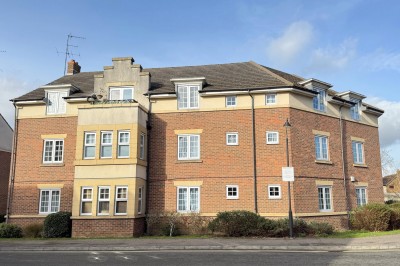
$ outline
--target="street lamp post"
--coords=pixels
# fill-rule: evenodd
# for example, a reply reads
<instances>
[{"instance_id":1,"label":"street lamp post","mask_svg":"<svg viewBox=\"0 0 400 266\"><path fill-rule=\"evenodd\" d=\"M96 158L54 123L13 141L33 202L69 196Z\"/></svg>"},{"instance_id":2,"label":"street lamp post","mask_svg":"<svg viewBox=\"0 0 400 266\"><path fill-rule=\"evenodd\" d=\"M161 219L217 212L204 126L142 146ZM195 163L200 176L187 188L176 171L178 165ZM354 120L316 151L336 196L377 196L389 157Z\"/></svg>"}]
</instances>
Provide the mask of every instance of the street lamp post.
<instances>
[{"instance_id":1,"label":"street lamp post","mask_svg":"<svg viewBox=\"0 0 400 266\"><path fill-rule=\"evenodd\" d=\"M293 238L293 219L291 205L291 188L290 181L288 181L288 191L289 209L289 234L290 238ZM292 126L291 125L288 120L288 117L284 125L284 126L286 129L286 153L287 167L289 167L289 156L288 137L288 128Z\"/></svg>"}]
</instances>

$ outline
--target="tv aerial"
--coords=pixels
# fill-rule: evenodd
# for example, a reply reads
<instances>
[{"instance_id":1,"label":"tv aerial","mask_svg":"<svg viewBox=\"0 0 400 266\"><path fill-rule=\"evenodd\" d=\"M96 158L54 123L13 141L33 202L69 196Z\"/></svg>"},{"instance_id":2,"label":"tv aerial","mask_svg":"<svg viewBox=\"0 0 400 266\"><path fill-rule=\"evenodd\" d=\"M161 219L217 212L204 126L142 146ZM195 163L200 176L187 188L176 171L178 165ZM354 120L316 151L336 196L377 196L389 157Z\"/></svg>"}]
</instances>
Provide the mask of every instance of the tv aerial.
<instances>
[{"instance_id":1,"label":"tv aerial","mask_svg":"<svg viewBox=\"0 0 400 266\"><path fill-rule=\"evenodd\" d=\"M71 33L67 35L67 38L65 52L59 52L56 48L57 53L59 54L63 54L65 55L64 66L64 75L66 75L67 58L73 56L80 56L80 54L78 54L71 52L70 48L78 48L79 46L71 44L70 43L71 40L74 39L87 39L84 37L72 35Z\"/></svg>"}]
</instances>

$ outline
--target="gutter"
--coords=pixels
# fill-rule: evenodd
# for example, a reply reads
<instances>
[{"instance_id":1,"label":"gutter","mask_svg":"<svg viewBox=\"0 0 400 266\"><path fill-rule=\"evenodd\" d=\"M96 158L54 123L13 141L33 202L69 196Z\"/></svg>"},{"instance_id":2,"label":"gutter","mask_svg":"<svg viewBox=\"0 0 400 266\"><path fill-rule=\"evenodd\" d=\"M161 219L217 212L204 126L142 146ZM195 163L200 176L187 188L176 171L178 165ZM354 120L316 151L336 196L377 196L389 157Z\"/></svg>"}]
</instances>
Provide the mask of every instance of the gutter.
<instances>
[{"instance_id":1,"label":"gutter","mask_svg":"<svg viewBox=\"0 0 400 266\"><path fill-rule=\"evenodd\" d=\"M341 149L342 165L343 183L344 191L346 203L346 207L347 217L348 228L350 228L350 209L348 196L347 187L345 159L344 148L343 124L342 111L342 107L345 105L341 105L339 108L339 119L340 129Z\"/></svg>"},{"instance_id":2,"label":"gutter","mask_svg":"<svg viewBox=\"0 0 400 266\"><path fill-rule=\"evenodd\" d=\"M251 98L252 102L252 138L253 158L253 175L254 195L254 207L255 213L258 213L257 194L257 178L256 159L256 141L255 136L256 138L255 131L255 116L254 101L254 97L250 92L250 90L248 90L248 93Z\"/></svg>"},{"instance_id":3,"label":"gutter","mask_svg":"<svg viewBox=\"0 0 400 266\"><path fill-rule=\"evenodd\" d=\"M148 118L146 127L147 131L146 146L147 150L146 151L146 158L147 162L146 171L146 179L145 200L145 211L144 209L145 216L145 220L148 214L149 198L149 181L150 171L149 173L150 167L150 148L151 120L151 113L152 107L151 96L150 94L148 95L149 103ZM145 221L145 233L149 233L148 230L147 224Z\"/></svg>"},{"instance_id":4,"label":"gutter","mask_svg":"<svg viewBox=\"0 0 400 266\"><path fill-rule=\"evenodd\" d=\"M14 182L15 173L16 155L17 143L18 127L18 123L17 119L18 115L18 109L14 101L13 103L15 110L15 121L14 128L15 126L13 137L13 143L11 159L9 182L7 200L6 219L6 223L9 223L9 218L11 206L11 199L13 194Z\"/></svg>"}]
</instances>

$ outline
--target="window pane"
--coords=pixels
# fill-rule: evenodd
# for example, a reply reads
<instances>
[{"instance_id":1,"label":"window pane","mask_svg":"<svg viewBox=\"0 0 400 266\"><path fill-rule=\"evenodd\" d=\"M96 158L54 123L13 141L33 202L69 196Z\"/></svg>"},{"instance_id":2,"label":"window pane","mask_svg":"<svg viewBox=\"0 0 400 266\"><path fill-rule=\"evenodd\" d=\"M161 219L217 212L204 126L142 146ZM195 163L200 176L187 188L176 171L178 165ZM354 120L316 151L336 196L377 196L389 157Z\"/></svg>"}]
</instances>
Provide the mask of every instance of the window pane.
<instances>
[{"instance_id":1,"label":"window pane","mask_svg":"<svg viewBox=\"0 0 400 266\"><path fill-rule=\"evenodd\" d=\"M110 100L120 100L120 90L110 90Z\"/></svg>"},{"instance_id":2,"label":"window pane","mask_svg":"<svg viewBox=\"0 0 400 266\"><path fill-rule=\"evenodd\" d=\"M322 210L324 209L324 201L323 188L318 188L318 193L319 205L319 209Z\"/></svg>"},{"instance_id":3,"label":"window pane","mask_svg":"<svg viewBox=\"0 0 400 266\"><path fill-rule=\"evenodd\" d=\"M91 158L95 157L95 147L93 146L87 146L86 148L85 146L84 157L87 158Z\"/></svg>"},{"instance_id":4,"label":"window pane","mask_svg":"<svg viewBox=\"0 0 400 266\"><path fill-rule=\"evenodd\" d=\"M178 158L185 158L189 157L187 155L188 150L187 147L187 137L185 136L179 136L178 139L179 150L178 151Z\"/></svg>"},{"instance_id":5,"label":"window pane","mask_svg":"<svg viewBox=\"0 0 400 266\"><path fill-rule=\"evenodd\" d=\"M199 136L190 136L190 158L198 158L199 156L199 146L198 139L199 141Z\"/></svg>"},{"instance_id":6,"label":"window pane","mask_svg":"<svg viewBox=\"0 0 400 266\"><path fill-rule=\"evenodd\" d=\"M55 152L54 161L57 162L62 162L63 154L63 141L55 141Z\"/></svg>"},{"instance_id":7,"label":"window pane","mask_svg":"<svg viewBox=\"0 0 400 266\"><path fill-rule=\"evenodd\" d=\"M109 202L107 201L103 201L99 202L99 213L102 214L108 214L109 212Z\"/></svg>"},{"instance_id":8,"label":"window pane","mask_svg":"<svg viewBox=\"0 0 400 266\"><path fill-rule=\"evenodd\" d=\"M190 87L190 107L198 107L198 87Z\"/></svg>"},{"instance_id":9,"label":"window pane","mask_svg":"<svg viewBox=\"0 0 400 266\"><path fill-rule=\"evenodd\" d=\"M181 108L188 108L188 103L187 105L188 100L187 91L186 87L180 86L178 88L178 107Z\"/></svg>"},{"instance_id":10,"label":"window pane","mask_svg":"<svg viewBox=\"0 0 400 266\"><path fill-rule=\"evenodd\" d=\"M60 192L58 191L52 191L52 193L51 208L50 212L58 212L59 210L59 199L60 201L59 196Z\"/></svg>"},{"instance_id":11,"label":"window pane","mask_svg":"<svg viewBox=\"0 0 400 266\"><path fill-rule=\"evenodd\" d=\"M321 137L322 145L322 158L326 160L327 158L328 160L327 151L327 138L325 137Z\"/></svg>"},{"instance_id":12,"label":"window pane","mask_svg":"<svg viewBox=\"0 0 400 266\"><path fill-rule=\"evenodd\" d=\"M83 189L82 198L85 199L92 199L92 189Z\"/></svg>"},{"instance_id":13,"label":"window pane","mask_svg":"<svg viewBox=\"0 0 400 266\"><path fill-rule=\"evenodd\" d=\"M129 145L120 145L119 148L118 156L121 157L129 157Z\"/></svg>"},{"instance_id":14,"label":"window pane","mask_svg":"<svg viewBox=\"0 0 400 266\"><path fill-rule=\"evenodd\" d=\"M86 134L86 138L85 143L88 144L95 144L95 134Z\"/></svg>"},{"instance_id":15,"label":"window pane","mask_svg":"<svg viewBox=\"0 0 400 266\"><path fill-rule=\"evenodd\" d=\"M53 141L45 141L44 159L45 162L51 162L52 160Z\"/></svg>"},{"instance_id":16,"label":"window pane","mask_svg":"<svg viewBox=\"0 0 400 266\"><path fill-rule=\"evenodd\" d=\"M330 190L329 188L325 188L325 201L326 207L325 209L329 210L331 209L330 194Z\"/></svg>"},{"instance_id":17,"label":"window pane","mask_svg":"<svg viewBox=\"0 0 400 266\"><path fill-rule=\"evenodd\" d=\"M120 201L116 202L116 213L120 214L127 213L127 201Z\"/></svg>"},{"instance_id":18,"label":"window pane","mask_svg":"<svg viewBox=\"0 0 400 266\"><path fill-rule=\"evenodd\" d=\"M81 213L84 214L88 214L92 213L92 202L82 202L82 209Z\"/></svg>"},{"instance_id":19,"label":"window pane","mask_svg":"<svg viewBox=\"0 0 400 266\"><path fill-rule=\"evenodd\" d=\"M41 201L40 212L48 212L49 202L49 197L50 191L41 191Z\"/></svg>"},{"instance_id":20,"label":"window pane","mask_svg":"<svg viewBox=\"0 0 400 266\"><path fill-rule=\"evenodd\" d=\"M178 191L178 211L186 211L187 201L187 188L179 188Z\"/></svg>"},{"instance_id":21,"label":"window pane","mask_svg":"<svg viewBox=\"0 0 400 266\"><path fill-rule=\"evenodd\" d=\"M198 188L190 188L190 211L198 211L199 207L199 193Z\"/></svg>"},{"instance_id":22,"label":"window pane","mask_svg":"<svg viewBox=\"0 0 400 266\"><path fill-rule=\"evenodd\" d=\"M127 89L126 87L123 91L123 100L129 100L134 98L132 96L133 92L132 94L132 89L130 88Z\"/></svg>"},{"instance_id":23,"label":"window pane","mask_svg":"<svg viewBox=\"0 0 400 266\"><path fill-rule=\"evenodd\" d=\"M117 191L117 199L123 199L127 198L127 188L118 188Z\"/></svg>"},{"instance_id":24,"label":"window pane","mask_svg":"<svg viewBox=\"0 0 400 266\"><path fill-rule=\"evenodd\" d=\"M129 137L130 133L128 132L120 132L119 135L119 142L122 143L129 143Z\"/></svg>"}]
</instances>

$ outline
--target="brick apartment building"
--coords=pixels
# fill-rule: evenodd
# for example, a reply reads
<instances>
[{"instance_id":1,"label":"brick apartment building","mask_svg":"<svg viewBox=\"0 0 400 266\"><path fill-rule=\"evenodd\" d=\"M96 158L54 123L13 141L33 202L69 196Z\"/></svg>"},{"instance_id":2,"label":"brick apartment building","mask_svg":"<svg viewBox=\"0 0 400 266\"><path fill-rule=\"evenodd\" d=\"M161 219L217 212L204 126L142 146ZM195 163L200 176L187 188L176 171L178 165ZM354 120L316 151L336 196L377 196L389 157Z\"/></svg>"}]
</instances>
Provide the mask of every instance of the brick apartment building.
<instances>
[{"instance_id":1,"label":"brick apartment building","mask_svg":"<svg viewBox=\"0 0 400 266\"><path fill-rule=\"evenodd\" d=\"M10 167L12 147L13 135L13 130L1 114L0 115L0 215L5 215L6 213L8 194L8 187L10 171Z\"/></svg>"},{"instance_id":2,"label":"brick apartment building","mask_svg":"<svg viewBox=\"0 0 400 266\"><path fill-rule=\"evenodd\" d=\"M43 220L47 214L59 211L72 211L73 237L102 236L129 236L143 232L146 214L170 211L185 213L195 212L208 217L215 216L217 212L229 210L249 210L270 218L286 217L288 212L287 182L282 182L282 166L286 166L286 129L283 125L288 118L291 125L288 131L290 165L295 168L295 180L292 184L291 197L294 217L329 222L340 228L347 227L347 213L357 206L371 202L383 202L383 196L378 133L378 118L384 112L364 102L365 96L351 91L339 93L332 89L332 85L316 79L306 79L263 66L253 62L196 66L144 69L131 58L113 58L113 64L98 72L80 72L80 66L74 61L69 62L67 75L13 100L17 111L17 141L14 180L11 185L12 197L8 215L9 222L24 225Z\"/></svg>"}]
</instances>

